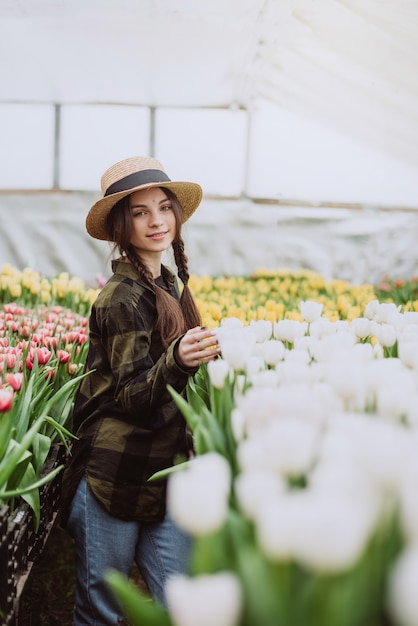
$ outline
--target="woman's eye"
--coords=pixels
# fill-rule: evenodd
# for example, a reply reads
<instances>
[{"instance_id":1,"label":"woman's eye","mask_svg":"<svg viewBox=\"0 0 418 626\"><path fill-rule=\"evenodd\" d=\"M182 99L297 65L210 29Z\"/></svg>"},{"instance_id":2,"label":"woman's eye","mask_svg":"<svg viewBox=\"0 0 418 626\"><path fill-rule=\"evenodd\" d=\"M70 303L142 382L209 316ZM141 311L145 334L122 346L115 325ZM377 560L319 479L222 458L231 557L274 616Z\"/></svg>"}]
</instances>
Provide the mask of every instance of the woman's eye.
<instances>
[{"instance_id":1,"label":"woman's eye","mask_svg":"<svg viewBox=\"0 0 418 626\"><path fill-rule=\"evenodd\" d=\"M172 208L170 204L166 204L168 205L163 205L162 208L163 211L166 211L171 209Z\"/></svg>"}]
</instances>

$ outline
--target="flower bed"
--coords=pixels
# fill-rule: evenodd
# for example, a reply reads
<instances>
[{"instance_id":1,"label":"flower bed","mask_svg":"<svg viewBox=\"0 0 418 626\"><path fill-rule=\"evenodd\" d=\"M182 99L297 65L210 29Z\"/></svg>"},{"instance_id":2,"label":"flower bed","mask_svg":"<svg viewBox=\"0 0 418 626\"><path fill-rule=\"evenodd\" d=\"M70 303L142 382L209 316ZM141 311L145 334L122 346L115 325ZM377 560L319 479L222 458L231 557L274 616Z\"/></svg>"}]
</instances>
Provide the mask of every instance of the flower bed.
<instances>
[{"instance_id":1,"label":"flower bed","mask_svg":"<svg viewBox=\"0 0 418 626\"><path fill-rule=\"evenodd\" d=\"M410 454L417 436L418 377L418 334L416 290L405 284L380 285L379 303L372 285L352 286L343 281L326 281L311 271L293 272L260 272L250 277L192 277L191 286L203 315L204 324L218 332L222 351L220 359L201 369L188 388L187 403L173 394L194 433L197 455L189 472L174 472L169 483L169 505L178 522L194 535L193 577L172 582L169 615L154 607L116 575L109 574L109 583L127 606L132 624L167 626L222 623L226 626L336 626L416 626L418 619L412 582L418 576L416 495L418 468ZM82 318L97 292L64 274L49 282L28 270L18 273L8 266L0 276L0 301L5 302L0 318L0 497L0 602L6 624L11 623L29 570L44 545L59 506L59 471L67 449L63 444L57 457L54 441L68 442L73 395L80 379L87 347L87 318ZM394 306L399 298L403 311Z\"/></svg>"},{"instance_id":2,"label":"flower bed","mask_svg":"<svg viewBox=\"0 0 418 626\"><path fill-rule=\"evenodd\" d=\"M0 505L0 612L3 626L15 623L21 593L35 561L42 552L59 510L59 503L61 474L57 473L53 478L40 488L40 522L36 531L36 520L34 512L27 503L22 502L12 510L8 505ZM45 476L50 472L64 465L67 455L67 448L61 444L55 444L51 449L40 476Z\"/></svg>"},{"instance_id":3,"label":"flower bed","mask_svg":"<svg viewBox=\"0 0 418 626\"><path fill-rule=\"evenodd\" d=\"M81 378L87 349L86 318L63 307L38 305L29 308L11 301L0 308L0 610L4 624L12 623L18 606L19 597L34 561L42 551L59 507L60 474L68 451L71 438L71 417L74 394Z\"/></svg>"}]
</instances>

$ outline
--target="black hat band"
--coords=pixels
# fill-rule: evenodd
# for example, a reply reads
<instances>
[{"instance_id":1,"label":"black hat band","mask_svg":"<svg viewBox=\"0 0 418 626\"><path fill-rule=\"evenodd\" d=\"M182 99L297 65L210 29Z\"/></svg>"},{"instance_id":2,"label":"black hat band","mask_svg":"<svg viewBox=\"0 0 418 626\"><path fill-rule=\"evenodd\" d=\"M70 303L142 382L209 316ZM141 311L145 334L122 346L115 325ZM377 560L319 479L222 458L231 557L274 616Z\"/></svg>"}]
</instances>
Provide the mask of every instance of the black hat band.
<instances>
[{"instance_id":1,"label":"black hat band","mask_svg":"<svg viewBox=\"0 0 418 626\"><path fill-rule=\"evenodd\" d=\"M117 193L127 191L141 185L145 185L151 183L158 183L171 182L170 178L163 171L154 169L147 169L149 170L144 170L127 175L109 186L104 195L104 197Z\"/></svg>"}]
</instances>

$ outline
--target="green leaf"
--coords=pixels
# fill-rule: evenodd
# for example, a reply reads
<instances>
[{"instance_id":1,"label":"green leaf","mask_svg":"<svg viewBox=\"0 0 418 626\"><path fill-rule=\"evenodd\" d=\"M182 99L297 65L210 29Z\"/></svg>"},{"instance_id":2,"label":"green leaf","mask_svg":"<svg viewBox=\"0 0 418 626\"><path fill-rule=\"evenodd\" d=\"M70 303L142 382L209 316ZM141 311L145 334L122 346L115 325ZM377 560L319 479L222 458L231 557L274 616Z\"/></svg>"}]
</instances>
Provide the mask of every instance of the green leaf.
<instances>
[{"instance_id":1,"label":"green leaf","mask_svg":"<svg viewBox=\"0 0 418 626\"><path fill-rule=\"evenodd\" d=\"M32 510L34 515L34 527L36 533L40 523L40 500L39 489L33 486L36 481L36 473L32 464L28 464L25 474L19 486L20 496L28 503ZM25 490L26 487L29 491L25 492L20 491L20 489Z\"/></svg>"},{"instance_id":2,"label":"green leaf","mask_svg":"<svg viewBox=\"0 0 418 626\"><path fill-rule=\"evenodd\" d=\"M192 461L186 461L181 463L180 463L159 471L153 474L148 480L148 482L164 479L176 472L186 469L191 462Z\"/></svg>"},{"instance_id":3,"label":"green leaf","mask_svg":"<svg viewBox=\"0 0 418 626\"><path fill-rule=\"evenodd\" d=\"M33 456L32 462L36 472L38 476L45 462L51 447L51 439L45 435L38 432L35 436L31 447Z\"/></svg>"},{"instance_id":4,"label":"green leaf","mask_svg":"<svg viewBox=\"0 0 418 626\"><path fill-rule=\"evenodd\" d=\"M61 465L56 468L43 477L32 484L24 488L22 487L12 491L0 491L0 500L4 500L20 496L27 493L33 489L38 489L53 479L59 472L63 470L64 466L65 465Z\"/></svg>"},{"instance_id":5,"label":"green leaf","mask_svg":"<svg viewBox=\"0 0 418 626\"><path fill-rule=\"evenodd\" d=\"M132 585L127 578L118 572L111 569L105 573L105 580L122 607L129 621L132 626L171 626L172 623L168 614L163 607L147 596L137 588Z\"/></svg>"},{"instance_id":6,"label":"green leaf","mask_svg":"<svg viewBox=\"0 0 418 626\"><path fill-rule=\"evenodd\" d=\"M11 411L3 414L0 418L0 461L2 460L5 454L12 436L13 428L13 415Z\"/></svg>"},{"instance_id":7,"label":"green leaf","mask_svg":"<svg viewBox=\"0 0 418 626\"><path fill-rule=\"evenodd\" d=\"M8 478L7 483L7 489L13 489L17 488L20 484L24 476L33 454L26 450L22 450L20 456L16 462ZM15 441L16 440L11 440L9 448L5 456L5 461L7 464L9 456L13 450L21 449L20 443Z\"/></svg>"},{"instance_id":8,"label":"green leaf","mask_svg":"<svg viewBox=\"0 0 418 626\"><path fill-rule=\"evenodd\" d=\"M18 402L13 412L16 418L15 424L17 441L21 441L21 440L27 431L30 423L31 409L30 410L31 405L35 375L31 374L29 377L28 383L25 388L24 394L22 389L18 395Z\"/></svg>"},{"instance_id":9,"label":"green leaf","mask_svg":"<svg viewBox=\"0 0 418 626\"><path fill-rule=\"evenodd\" d=\"M40 416L23 437L20 443L20 446L14 446L12 450L0 461L0 485L5 485L13 472L16 465L25 452L31 446L36 434L40 429L44 420Z\"/></svg>"},{"instance_id":10,"label":"green leaf","mask_svg":"<svg viewBox=\"0 0 418 626\"><path fill-rule=\"evenodd\" d=\"M66 394L73 393L75 392L81 380L90 374L90 371L80 375L73 379L68 380L59 390L55 392L53 396L45 403L43 407L42 416L44 417L50 414L52 407L62 401Z\"/></svg>"},{"instance_id":11,"label":"green leaf","mask_svg":"<svg viewBox=\"0 0 418 626\"><path fill-rule=\"evenodd\" d=\"M186 394L187 400L191 405L197 412L203 407L209 408L210 405L209 400L209 396L206 388L200 384L196 379L189 378L188 383L186 389Z\"/></svg>"},{"instance_id":12,"label":"green leaf","mask_svg":"<svg viewBox=\"0 0 418 626\"><path fill-rule=\"evenodd\" d=\"M194 431L199 423L199 415L194 409L179 393L175 391L173 387L167 384L167 388L175 403L177 407L183 415L192 431Z\"/></svg>"}]
</instances>

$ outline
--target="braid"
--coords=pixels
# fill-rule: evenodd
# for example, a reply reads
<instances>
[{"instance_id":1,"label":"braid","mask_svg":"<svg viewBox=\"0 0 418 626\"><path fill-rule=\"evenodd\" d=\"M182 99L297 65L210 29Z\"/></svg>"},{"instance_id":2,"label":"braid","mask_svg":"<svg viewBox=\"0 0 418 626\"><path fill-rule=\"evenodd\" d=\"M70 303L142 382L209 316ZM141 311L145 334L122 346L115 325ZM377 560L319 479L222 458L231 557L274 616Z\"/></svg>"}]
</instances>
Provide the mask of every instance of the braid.
<instances>
[{"instance_id":1,"label":"braid","mask_svg":"<svg viewBox=\"0 0 418 626\"><path fill-rule=\"evenodd\" d=\"M156 285L152 274L133 250L130 245L126 253L127 257L138 272L141 279L150 285L155 293L156 298L157 318L155 327L159 331L164 347L167 348L171 342L184 333L185 329L185 322L181 308L179 304L170 294L160 287Z\"/></svg>"},{"instance_id":2,"label":"braid","mask_svg":"<svg viewBox=\"0 0 418 626\"><path fill-rule=\"evenodd\" d=\"M185 286L188 284L189 277L188 264L188 259L185 253L184 247L184 243L181 237L178 237L172 244L175 262L177 267L179 277Z\"/></svg>"},{"instance_id":3,"label":"braid","mask_svg":"<svg viewBox=\"0 0 418 626\"><path fill-rule=\"evenodd\" d=\"M201 325L201 316L188 286L189 276L188 264L187 263L188 260L184 250L184 243L180 235L172 244L174 256L178 271L178 275L183 283L184 287L181 295L180 302L187 328L193 328Z\"/></svg>"},{"instance_id":4,"label":"braid","mask_svg":"<svg viewBox=\"0 0 418 626\"><path fill-rule=\"evenodd\" d=\"M148 284L154 288L154 280L152 274L149 270L141 261L137 254L136 254L133 249L130 245L126 251L127 257L131 263L137 270L141 279Z\"/></svg>"}]
</instances>

